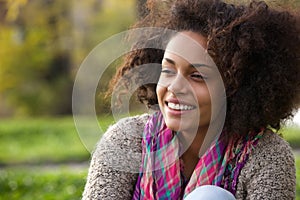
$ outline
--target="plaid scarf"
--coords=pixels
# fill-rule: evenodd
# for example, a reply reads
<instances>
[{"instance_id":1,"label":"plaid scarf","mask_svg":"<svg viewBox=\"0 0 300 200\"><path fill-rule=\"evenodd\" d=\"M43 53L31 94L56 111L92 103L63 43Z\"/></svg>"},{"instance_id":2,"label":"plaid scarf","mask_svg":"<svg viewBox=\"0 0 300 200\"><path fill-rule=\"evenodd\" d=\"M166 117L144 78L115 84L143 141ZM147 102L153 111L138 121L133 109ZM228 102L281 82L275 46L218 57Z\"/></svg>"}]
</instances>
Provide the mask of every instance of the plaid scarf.
<instances>
[{"instance_id":1,"label":"plaid scarf","mask_svg":"<svg viewBox=\"0 0 300 200\"><path fill-rule=\"evenodd\" d=\"M199 160L189 181L186 183L182 176L180 157L179 153L180 145L177 135L172 130L168 129L165 123L161 112L156 112L148 121L145 127L142 142L142 163L139 175L133 196L133 200L152 199L181 199L190 193L197 187L203 185L214 185L222 187L229 191L235 195L238 178L240 172L247 160L251 151L261 137L264 131L261 132L251 137L236 139L232 139L227 143L220 139L216 140Z\"/></svg>"}]
</instances>

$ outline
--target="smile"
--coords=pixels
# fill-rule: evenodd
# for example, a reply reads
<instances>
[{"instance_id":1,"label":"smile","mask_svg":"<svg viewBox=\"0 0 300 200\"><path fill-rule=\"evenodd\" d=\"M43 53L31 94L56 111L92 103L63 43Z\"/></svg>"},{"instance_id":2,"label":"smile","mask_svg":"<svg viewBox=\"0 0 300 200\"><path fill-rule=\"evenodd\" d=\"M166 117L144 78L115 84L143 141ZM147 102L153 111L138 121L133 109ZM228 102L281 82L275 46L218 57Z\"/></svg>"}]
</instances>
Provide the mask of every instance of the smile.
<instances>
[{"instance_id":1,"label":"smile","mask_svg":"<svg viewBox=\"0 0 300 200\"><path fill-rule=\"evenodd\" d=\"M179 104L168 102L166 103L168 107L174 110L179 110L179 111L183 110L183 111L187 110L191 110L194 109L194 106Z\"/></svg>"}]
</instances>

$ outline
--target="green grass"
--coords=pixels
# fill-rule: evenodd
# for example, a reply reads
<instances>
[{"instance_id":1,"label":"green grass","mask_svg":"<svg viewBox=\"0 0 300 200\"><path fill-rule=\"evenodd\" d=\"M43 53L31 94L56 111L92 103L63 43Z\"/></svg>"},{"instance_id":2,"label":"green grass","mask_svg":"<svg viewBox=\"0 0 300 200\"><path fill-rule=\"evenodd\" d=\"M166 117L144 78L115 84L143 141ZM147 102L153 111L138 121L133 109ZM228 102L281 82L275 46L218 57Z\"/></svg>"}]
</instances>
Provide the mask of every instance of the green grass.
<instances>
[{"instance_id":1,"label":"green grass","mask_svg":"<svg viewBox=\"0 0 300 200\"><path fill-rule=\"evenodd\" d=\"M0 165L27 163L41 163L54 162L83 161L89 159L90 154L86 149L80 139L75 127L74 122L72 117L66 117L62 118L49 118L27 119L2 119L0 122L0 153ZM102 128L105 129L113 122L112 116L106 116L99 119L99 123ZM99 137L102 135L99 132Z\"/></svg>"},{"instance_id":2,"label":"green grass","mask_svg":"<svg viewBox=\"0 0 300 200\"><path fill-rule=\"evenodd\" d=\"M0 199L20 200L43 199L47 200L58 199L63 200L76 199L80 199L85 185L88 166L84 169L73 169L69 167L53 167L50 163L62 163L88 161L90 158L90 153L86 150L77 133L72 116L61 118L49 118L27 119L2 119L0 122L0 164L8 167L0 168ZM109 125L113 123L113 118L110 116L104 116L99 119L99 125L105 130ZM45 164L50 167L43 167ZM33 168L29 164L34 164ZM22 166L24 163L29 165Z\"/></svg>"},{"instance_id":3,"label":"green grass","mask_svg":"<svg viewBox=\"0 0 300 200\"><path fill-rule=\"evenodd\" d=\"M297 155L296 158L296 200L300 200L300 155Z\"/></svg>"},{"instance_id":4,"label":"green grass","mask_svg":"<svg viewBox=\"0 0 300 200\"><path fill-rule=\"evenodd\" d=\"M300 149L300 127L298 126L291 126L287 128L283 128L283 130L281 131L283 138L285 138L293 148L295 148Z\"/></svg>"},{"instance_id":5,"label":"green grass","mask_svg":"<svg viewBox=\"0 0 300 200\"><path fill-rule=\"evenodd\" d=\"M42 119L25 119L5 120L1 120L0 125L0 152L6 152L0 154L0 162L3 164L30 163L56 162L69 161L79 161L88 159L89 155L82 144L77 134L72 118L44 118Z\"/></svg>"},{"instance_id":6,"label":"green grass","mask_svg":"<svg viewBox=\"0 0 300 200\"><path fill-rule=\"evenodd\" d=\"M17 169L12 169L0 170L0 199L7 200L30 200L35 199L52 200L56 199L63 200L74 200L78 199L79 200L83 191L87 172L85 171L73 171L68 168L62 168L54 170L52 169L48 170L32 169Z\"/></svg>"},{"instance_id":7,"label":"green grass","mask_svg":"<svg viewBox=\"0 0 300 200\"><path fill-rule=\"evenodd\" d=\"M77 133L72 116L61 118L18 119L2 119L0 122L0 164L10 166L7 168L0 168L0 199L8 199L15 200L20 199L24 200L35 199L43 199L47 200L58 199L80 199L85 184L88 167L79 170L68 167L37 167L40 165L55 163L80 162L90 160L90 153L86 150ZM295 127L284 128L282 132L283 137L294 147L300 148L300 133L299 128ZM296 158L297 180L297 196L296 200L300 200L300 169L300 155L298 154ZM99 117L99 124L104 131L114 121L112 116L106 116ZM34 163L34 167L17 167L25 163L30 164Z\"/></svg>"}]
</instances>

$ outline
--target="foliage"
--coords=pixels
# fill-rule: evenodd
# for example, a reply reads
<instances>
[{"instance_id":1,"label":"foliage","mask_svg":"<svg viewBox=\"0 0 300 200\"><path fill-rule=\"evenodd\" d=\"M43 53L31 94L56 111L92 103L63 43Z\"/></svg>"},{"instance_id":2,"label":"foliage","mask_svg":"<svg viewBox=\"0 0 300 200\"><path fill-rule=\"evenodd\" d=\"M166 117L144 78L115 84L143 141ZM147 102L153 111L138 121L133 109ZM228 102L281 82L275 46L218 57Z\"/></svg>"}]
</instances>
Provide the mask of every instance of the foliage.
<instances>
[{"instance_id":1,"label":"foliage","mask_svg":"<svg viewBox=\"0 0 300 200\"><path fill-rule=\"evenodd\" d=\"M292 147L296 149L300 149L300 128L299 124L297 127L297 125L293 125L293 126L286 127L281 131L282 133L283 138L287 140L291 146Z\"/></svg>"},{"instance_id":2,"label":"foliage","mask_svg":"<svg viewBox=\"0 0 300 200\"><path fill-rule=\"evenodd\" d=\"M296 183L297 187L296 185L296 200L300 200L300 158L299 154L296 158L296 178L297 178Z\"/></svg>"},{"instance_id":3,"label":"foliage","mask_svg":"<svg viewBox=\"0 0 300 200\"><path fill-rule=\"evenodd\" d=\"M65 200L74 199L80 199L84 186L86 179L87 170L83 170L75 171L70 168L62 168L46 170L41 170L37 168L25 168L21 169L16 169L0 170L0 193L1 191L0 199L7 200L5 199L16 200L23 200L42 199L46 200L55 199Z\"/></svg>"},{"instance_id":4,"label":"foliage","mask_svg":"<svg viewBox=\"0 0 300 200\"><path fill-rule=\"evenodd\" d=\"M88 159L90 154L87 151L81 142L74 125L72 118L42 118L38 119L27 119L1 120L0 125L0 151L5 153L0 154L0 164L6 165L7 164L30 163L66 162L75 161L83 161Z\"/></svg>"},{"instance_id":5,"label":"foliage","mask_svg":"<svg viewBox=\"0 0 300 200\"><path fill-rule=\"evenodd\" d=\"M0 155L0 165L18 164L25 163L52 163L85 161L89 159L90 153L85 148L78 134L72 117L50 118L29 118L7 119L2 119L0 122L0 152L6 152L1 154ZM111 115L104 115L99 118L99 125L104 131L106 128L115 121ZM99 137L101 137L101 133L99 133Z\"/></svg>"},{"instance_id":6,"label":"foliage","mask_svg":"<svg viewBox=\"0 0 300 200\"><path fill-rule=\"evenodd\" d=\"M300 154L296 155L296 200L300 200L300 155L298 155Z\"/></svg>"},{"instance_id":7,"label":"foliage","mask_svg":"<svg viewBox=\"0 0 300 200\"><path fill-rule=\"evenodd\" d=\"M19 14L14 21L7 22L0 25L2 32L0 42L2 47L0 64L1 66L0 81L6 84L1 84L0 91L15 108L16 114L34 114L45 113L46 110L48 114L62 113L70 111L70 98L66 97L65 94L71 94L72 82L68 72L69 55L65 48L60 43L60 39L65 35L64 31L71 26L67 24L68 19L63 18L62 10L67 8L68 5L60 3L54 7L52 3L41 1L31 1L19 9ZM56 21L55 17L61 17L61 21ZM63 26L65 30L61 30Z\"/></svg>"},{"instance_id":8,"label":"foliage","mask_svg":"<svg viewBox=\"0 0 300 200\"><path fill-rule=\"evenodd\" d=\"M78 1L72 0L68 1L58 0L38 1L40 0L15 0L17 1L6 0L7 13L4 7L0 7L0 43L1 47L0 52L0 115L8 114L21 115L38 115L71 114L71 95L75 73L85 56L87 56L90 50L103 40L114 34L124 30L131 24L135 17L134 6L134 0L125 0L121 3L116 0L94 0ZM5 101L11 109L6 109ZM1 12L7 14L2 17ZM0 5L4 5L1 1Z\"/></svg>"}]
</instances>

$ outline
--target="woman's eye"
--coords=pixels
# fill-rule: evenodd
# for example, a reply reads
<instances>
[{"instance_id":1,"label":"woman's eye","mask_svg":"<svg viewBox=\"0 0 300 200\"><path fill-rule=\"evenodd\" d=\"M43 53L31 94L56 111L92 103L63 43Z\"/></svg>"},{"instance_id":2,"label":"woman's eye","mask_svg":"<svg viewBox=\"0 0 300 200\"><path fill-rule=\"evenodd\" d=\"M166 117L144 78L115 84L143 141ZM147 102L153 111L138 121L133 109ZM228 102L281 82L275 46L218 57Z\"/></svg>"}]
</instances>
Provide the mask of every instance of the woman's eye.
<instances>
[{"instance_id":1,"label":"woman's eye","mask_svg":"<svg viewBox=\"0 0 300 200\"><path fill-rule=\"evenodd\" d=\"M191 75L192 78L198 80L202 80L206 78L201 74L197 73L196 73L195 73Z\"/></svg>"},{"instance_id":2,"label":"woman's eye","mask_svg":"<svg viewBox=\"0 0 300 200\"><path fill-rule=\"evenodd\" d=\"M163 70L162 68L161 73L166 74L174 74L175 72L167 68L164 69Z\"/></svg>"}]
</instances>

